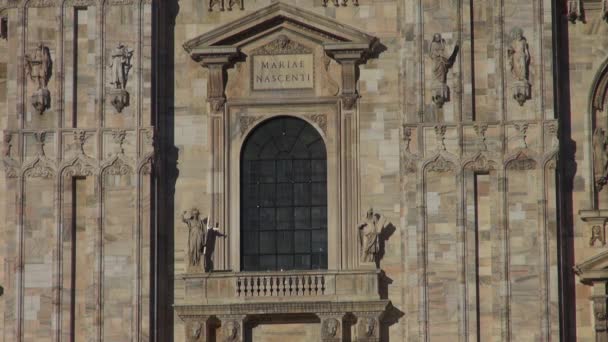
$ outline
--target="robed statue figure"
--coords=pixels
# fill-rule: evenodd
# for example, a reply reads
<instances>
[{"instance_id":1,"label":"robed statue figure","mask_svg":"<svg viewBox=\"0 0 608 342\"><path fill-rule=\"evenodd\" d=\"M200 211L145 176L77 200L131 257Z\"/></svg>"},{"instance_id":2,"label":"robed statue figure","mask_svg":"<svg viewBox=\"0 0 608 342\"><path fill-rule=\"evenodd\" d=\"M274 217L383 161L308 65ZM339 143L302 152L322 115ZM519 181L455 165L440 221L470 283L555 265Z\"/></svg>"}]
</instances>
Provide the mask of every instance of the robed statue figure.
<instances>
[{"instance_id":1,"label":"robed statue figure","mask_svg":"<svg viewBox=\"0 0 608 342\"><path fill-rule=\"evenodd\" d=\"M380 244L379 237L386 225L386 219L379 214L374 212L371 207L368 211L364 220L358 227L359 235L359 241L361 248L361 262L376 262L380 251Z\"/></svg>"}]
</instances>

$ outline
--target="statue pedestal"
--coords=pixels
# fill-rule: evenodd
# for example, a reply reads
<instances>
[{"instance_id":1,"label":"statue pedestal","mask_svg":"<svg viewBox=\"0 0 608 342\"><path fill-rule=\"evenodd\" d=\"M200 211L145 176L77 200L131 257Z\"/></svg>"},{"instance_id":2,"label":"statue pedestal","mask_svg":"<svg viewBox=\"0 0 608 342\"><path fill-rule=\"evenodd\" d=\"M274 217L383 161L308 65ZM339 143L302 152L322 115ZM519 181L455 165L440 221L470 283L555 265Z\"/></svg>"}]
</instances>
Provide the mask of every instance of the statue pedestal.
<instances>
[{"instance_id":1,"label":"statue pedestal","mask_svg":"<svg viewBox=\"0 0 608 342\"><path fill-rule=\"evenodd\" d=\"M373 262L365 262L361 261L358 268L364 270L376 270L377 268L375 263Z\"/></svg>"},{"instance_id":2,"label":"statue pedestal","mask_svg":"<svg viewBox=\"0 0 608 342\"><path fill-rule=\"evenodd\" d=\"M529 99L531 98L531 86L529 82L525 81L517 81L512 84L513 97L519 104L521 106Z\"/></svg>"},{"instance_id":3,"label":"statue pedestal","mask_svg":"<svg viewBox=\"0 0 608 342\"><path fill-rule=\"evenodd\" d=\"M119 113L121 113L123 109L129 105L130 98L129 94L126 90L122 89L109 89L108 94L110 102L117 111Z\"/></svg>"},{"instance_id":4,"label":"statue pedestal","mask_svg":"<svg viewBox=\"0 0 608 342\"><path fill-rule=\"evenodd\" d=\"M35 91L31 98L31 103L33 107L40 116L50 107L50 92L47 88L42 88Z\"/></svg>"}]
</instances>

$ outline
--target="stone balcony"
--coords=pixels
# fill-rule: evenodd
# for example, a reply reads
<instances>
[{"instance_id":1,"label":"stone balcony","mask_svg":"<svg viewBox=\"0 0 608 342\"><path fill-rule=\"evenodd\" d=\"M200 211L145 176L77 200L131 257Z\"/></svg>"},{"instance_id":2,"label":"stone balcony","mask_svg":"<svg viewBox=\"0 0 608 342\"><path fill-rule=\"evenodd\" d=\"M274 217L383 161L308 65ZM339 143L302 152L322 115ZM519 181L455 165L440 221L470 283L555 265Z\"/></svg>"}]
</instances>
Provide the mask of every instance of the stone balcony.
<instances>
[{"instance_id":1,"label":"stone balcony","mask_svg":"<svg viewBox=\"0 0 608 342\"><path fill-rule=\"evenodd\" d=\"M380 290L379 286L381 274L377 269L371 270L359 270L333 271L329 270L268 272L217 272L202 274L187 274L181 276L185 283L185 301L179 304L196 305L213 305L264 302L317 302L321 301L344 302L380 300Z\"/></svg>"}]
</instances>

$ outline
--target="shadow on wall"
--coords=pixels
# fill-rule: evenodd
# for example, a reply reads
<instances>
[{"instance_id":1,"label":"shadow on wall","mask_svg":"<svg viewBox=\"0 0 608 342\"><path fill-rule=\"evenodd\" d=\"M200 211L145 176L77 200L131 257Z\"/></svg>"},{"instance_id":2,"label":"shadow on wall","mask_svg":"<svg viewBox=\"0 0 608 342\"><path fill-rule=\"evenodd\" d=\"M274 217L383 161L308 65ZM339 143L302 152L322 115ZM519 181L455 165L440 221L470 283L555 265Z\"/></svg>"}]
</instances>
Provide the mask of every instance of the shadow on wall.
<instances>
[{"instance_id":1,"label":"shadow on wall","mask_svg":"<svg viewBox=\"0 0 608 342\"><path fill-rule=\"evenodd\" d=\"M178 152L174 142L174 100L175 96L174 83L175 79L174 70L174 46L175 19L179 11L178 0L152 1L154 8L152 47L152 85L153 126L156 130L156 165L154 181L156 192L153 198L154 208L153 212L154 222L152 235L154 239L154 254L151 259L153 294L151 301L152 312L151 319L151 333L150 340L160 342L173 341L174 335L174 315L172 306L174 301L174 206L175 186L179 173L177 168Z\"/></svg>"}]
</instances>

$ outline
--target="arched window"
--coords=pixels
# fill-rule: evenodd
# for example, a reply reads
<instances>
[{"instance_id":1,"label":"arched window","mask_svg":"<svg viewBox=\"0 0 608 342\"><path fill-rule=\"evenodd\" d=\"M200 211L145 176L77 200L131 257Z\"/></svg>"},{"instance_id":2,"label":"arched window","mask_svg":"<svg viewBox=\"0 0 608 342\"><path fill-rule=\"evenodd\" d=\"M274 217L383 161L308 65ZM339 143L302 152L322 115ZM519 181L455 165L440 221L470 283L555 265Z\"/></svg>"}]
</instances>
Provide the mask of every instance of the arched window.
<instances>
[{"instance_id":1,"label":"arched window","mask_svg":"<svg viewBox=\"0 0 608 342\"><path fill-rule=\"evenodd\" d=\"M303 120L291 117L279 117L266 121L255 128L244 143L241 156L241 264L244 271L305 269L327 269L327 183L326 148L323 140L315 128Z\"/></svg>"}]
</instances>

